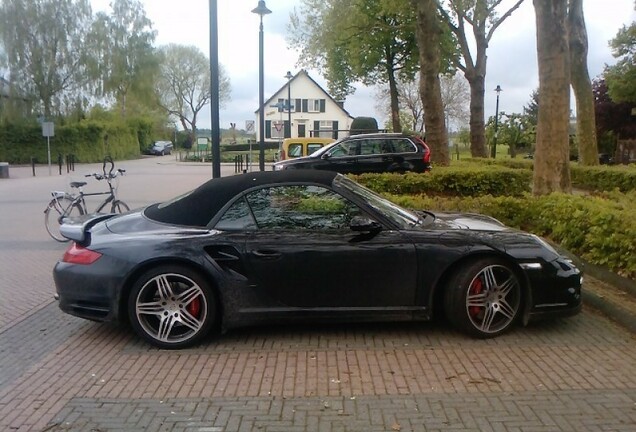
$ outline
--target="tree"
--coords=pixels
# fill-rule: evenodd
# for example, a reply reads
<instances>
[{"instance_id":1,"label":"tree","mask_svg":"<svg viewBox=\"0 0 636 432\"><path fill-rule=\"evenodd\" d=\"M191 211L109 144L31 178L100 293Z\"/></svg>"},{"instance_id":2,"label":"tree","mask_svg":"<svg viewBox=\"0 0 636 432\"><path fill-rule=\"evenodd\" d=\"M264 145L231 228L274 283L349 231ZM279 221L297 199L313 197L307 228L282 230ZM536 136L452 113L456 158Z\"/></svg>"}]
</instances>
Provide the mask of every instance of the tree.
<instances>
[{"instance_id":1,"label":"tree","mask_svg":"<svg viewBox=\"0 0 636 432\"><path fill-rule=\"evenodd\" d=\"M157 85L160 106L171 116L176 118L181 124L184 130L188 131L194 142L198 114L204 106L208 104L211 98L210 87L210 73L209 62L206 56L196 47L171 44L161 48L161 55L160 74ZM219 76L220 101L221 106L230 99L230 82L222 66L219 64Z\"/></svg>"},{"instance_id":2,"label":"tree","mask_svg":"<svg viewBox=\"0 0 636 432\"><path fill-rule=\"evenodd\" d=\"M614 102L610 96L608 86L603 78L593 81L593 88L596 118L596 132L599 139L599 149L608 153L614 153L615 149L615 141L617 138L628 139L636 138L636 118L632 114L633 103L624 102L618 103Z\"/></svg>"},{"instance_id":3,"label":"tree","mask_svg":"<svg viewBox=\"0 0 636 432\"><path fill-rule=\"evenodd\" d=\"M146 16L142 3L138 0L115 0L111 3L112 13L108 15L102 12L98 13L91 32L90 43L93 50L92 63L94 75L101 84L97 90L100 96L113 95L120 108L122 116L126 115L127 99L131 93L138 95L140 99L152 99L154 84L158 69L158 60L153 47L156 33L152 28L152 23Z\"/></svg>"},{"instance_id":4,"label":"tree","mask_svg":"<svg viewBox=\"0 0 636 432\"><path fill-rule=\"evenodd\" d=\"M441 71L441 44L444 32L436 8L437 0L413 0L416 8L417 20L416 33L419 51L420 67L420 92L424 109L424 117L427 143L431 149L431 161L447 166L450 162L447 130L444 115L444 110L439 75Z\"/></svg>"},{"instance_id":5,"label":"tree","mask_svg":"<svg viewBox=\"0 0 636 432\"><path fill-rule=\"evenodd\" d=\"M464 78L458 75L447 75L440 76L440 85L445 117L449 124L454 123L462 125L468 122L469 114L468 107L469 89ZM419 79L410 80L398 80L399 96L399 102L401 107L401 117L404 128L424 135L424 112L422 100L419 89ZM389 95L389 88L381 87L376 95L377 104L376 108L380 111L387 111Z\"/></svg>"},{"instance_id":6,"label":"tree","mask_svg":"<svg viewBox=\"0 0 636 432\"><path fill-rule=\"evenodd\" d=\"M567 0L533 0L536 18L537 50L539 73L539 104L537 134L533 180L533 193L537 195L548 194L555 191L571 192L571 185L569 163L569 136L570 60L567 31Z\"/></svg>"},{"instance_id":7,"label":"tree","mask_svg":"<svg viewBox=\"0 0 636 432\"><path fill-rule=\"evenodd\" d=\"M353 82L360 81L367 85L388 84L390 90L392 129L401 132L397 81L398 75L407 78L412 78L417 70L417 47L415 41L415 15L407 0L303 0L300 10L292 14L289 29L288 41L291 46L304 52L299 64L303 67L322 69L330 92L336 99L343 99L354 91Z\"/></svg>"},{"instance_id":8,"label":"tree","mask_svg":"<svg viewBox=\"0 0 636 432\"><path fill-rule=\"evenodd\" d=\"M583 0L569 0L568 25L571 84L576 98L577 129L579 164L590 166L599 165L595 120L593 91L587 65L588 41L583 11Z\"/></svg>"},{"instance_id":9,"label":"tree","mask_svg":"<svg viewBox=\"0 0 636 432\"><path fill-rule=\"evenodd\" d=\"M636 103L636 23L633 22L629 27L625 26L618 32L615 38L610 41L614 57L619 58L618 64L606 68L604 75L609 87L609 94L616 103L627 102Z\"/></svg>"},{"instance_id":10,"label":"tree","mask_svg":"<svg viewBox=\"0 0 636 432\"><path fill-rule=\"evenodd\" d=\"M93 20L89 0L3 0L0 6L0 38L6 57L6 65L10 71L11 81L40 104L42 112L47 119L54 114L60 114L65 102L77 100L77 93L88 80L86 65L85 37Z\"/></svg>"},{"instance_id":11,"label":"tree","mask_svg":"<svg viewBox=\"0 0 636 432\"><path fill-rule=\"evenodd\" d=\"M485 128L484 102L485 94L485 79L487 67L487 61L486 50L495 31L521 4L525 0L514 0L514 4L501 15L496 12L504 0L442 0L437 2L439 10L446 23L455 36L460 47L463 62L457 60L456 65L464 74L469 83L471 92L470 107L471 153L473 157L487 157L484 132ZM474 56L471 50L472 42L468 39L466 26L471 26L474 40Z\"/></svg>"},{"instance_id":12,"label":"tree","mask_svg":"<svg viewBox=\"0 0 636 432\"><path fill-rule=\"evenodd\" d=\"M537 88L531 93L530 98L531 98L527 105L523 106L523 113L526 117L529 123L536 127L538 121L539 99L539 92Z\"/></svg>"}]
</instances>

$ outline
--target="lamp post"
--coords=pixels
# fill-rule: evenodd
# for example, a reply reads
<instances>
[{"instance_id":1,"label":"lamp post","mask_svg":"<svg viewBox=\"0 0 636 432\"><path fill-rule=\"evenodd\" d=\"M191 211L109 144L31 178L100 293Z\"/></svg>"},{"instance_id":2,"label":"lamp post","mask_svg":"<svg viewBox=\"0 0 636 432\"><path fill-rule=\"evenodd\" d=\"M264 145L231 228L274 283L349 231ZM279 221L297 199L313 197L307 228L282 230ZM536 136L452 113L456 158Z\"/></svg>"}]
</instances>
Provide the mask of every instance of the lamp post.
<instances>
[{"instance_id":1,"label":"lamp post","mask_svg":"<svg viewBox=\"0 0 636 432\"><path fill-rule=\"evenodd\" d=\"M288 138L291 138L292 132L292 128L291 130L292 125L291 120L291 107L292 109L291 100L291 96L290 83L293 76L289 70L285 76L285 77L288 81L287 85L288 93L288 101L287 105L288 113L288 121L290 134Z\"/></svg>"},{"instance_id":2,"label":"lamp post","mask_svg":"<svg viewBox=\"0 0 636 432\"><path fill-rule=\"evenodd\" d=\"M263 16L272 13L266 6L264 0L260 0L257 7L250 12L260 15L259 40L259 167L260 171L265 171L264 162L264 130L265 126L264 115L264 43L263 20Z\"/></svg>"},{"instance_id":3,"label":"lamp post","mask_svg":"<svg viewBox=\"0 0 636 432\"><path fill-rule=\"evenodd\" d=\"M210 0L210 6L209 10L210 16L210 80L210 86L211 134L212 168L212 174L213 178L217 178L221 177L220 151L220 106L219 102L220 98L219 68L218 59L218 23L217 0Z\"/></svg>"},{"instance_id":4,"label":"lamp post","mask_svg":"<svg viewBox=\"0 0 636 432\"><path fill-rule=\"evenodd\" d=\"M494 89L497 94L496 101L496 108L495 125L495 129L493 143L491 151L491 156L494 160L496 157L496 150L498 131L498 121L499 101L499 97L502 90L502 89L499 84L495 89Z\"/></svg>"}]
</instances>

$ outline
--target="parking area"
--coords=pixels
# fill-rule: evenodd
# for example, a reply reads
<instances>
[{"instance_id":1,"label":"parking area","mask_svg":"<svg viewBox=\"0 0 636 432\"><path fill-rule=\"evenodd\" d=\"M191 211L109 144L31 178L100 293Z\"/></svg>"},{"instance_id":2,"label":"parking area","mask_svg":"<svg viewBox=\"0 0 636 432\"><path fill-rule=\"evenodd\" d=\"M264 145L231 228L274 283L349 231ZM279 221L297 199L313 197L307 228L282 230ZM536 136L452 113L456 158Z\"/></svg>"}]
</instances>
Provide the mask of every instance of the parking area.
<instances>
[{"instance_id":1,"label":"parking area","mask_svg":"<svg viewBox=\"0 0 636 432\"><path fill-rule=\"evenodd\" d=\"M4 431L425 431L444 430L503 431L632 431L636 429L636 346L634 334L588 307L574 318L532 324L493 340L473 340L449 329L444 323L362 324L250 328L212 336L198 347L181 351L161 351L139 341L124 327L94 323L62 314L54 303L51 270L67 246L52 240L44 229L43 212L51 190L65 190L71 176L48 175L48 169L40 166L34 178L29 167L11 167L11 178L0 181L0 427ZM211 165L176 163L174 156L161 156L117 164L128 171L120 183L120 197L135 208L185 192L211 177ZM79 180L83 174L101 169L100 165L78 165L72 179ZM233 175L234 166L223 166L222 175Z\"/></svg>"}]
</instances>

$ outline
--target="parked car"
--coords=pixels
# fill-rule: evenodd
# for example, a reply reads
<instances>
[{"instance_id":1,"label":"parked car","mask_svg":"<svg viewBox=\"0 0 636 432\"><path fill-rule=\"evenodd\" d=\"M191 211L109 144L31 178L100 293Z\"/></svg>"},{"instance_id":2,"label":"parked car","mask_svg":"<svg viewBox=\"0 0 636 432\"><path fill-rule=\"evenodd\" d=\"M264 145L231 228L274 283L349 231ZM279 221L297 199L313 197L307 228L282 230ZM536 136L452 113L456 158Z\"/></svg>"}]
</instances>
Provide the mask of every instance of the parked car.
<instances>
[{"instance_id":1,"label":"parked car","mask_svg":"<svg viewBox=\"0 0 636 432\"><path fill-rule=\"evenodd\" d=\"M281 148L278 153L278 159L279 161L301 157L307 156L312 154L326 145L336 141L332 138L308 137L300 137L296 138L288 138L283 140Z\"/></svg>"},{"instance_id":2,"label":"parked car","mask_svg":"<svg viewBox=\"0 0 636 432\"><path fill-rule=\"evenodd\" d=\"M403 209L335 171L293 170L278 172L259 172L213 179L175 199L121 215L96 215L62 224L61 233L73 241L53 271L59 307L66 313L96 321L130 321L135 332L149 343L164 348L181 348L197 343L214 328L222 330L270 322L432 320L436 305L443 305L444 314L458 329L478 338L494 337L529 319L568 316L581 311L581 273L575 264L539 237L507 227L491 217L472 214L436 213Z\"/></svg>"},{"instance_id":3,"label":"parked car","mask_svg":"<svg viewBox=\"0 0 636 432\"><path fill-rule=\"evenodd\" d=\"M164 155L170 155L173 148L173 143L169 141L156 141L150 149L150 154L163 156Z\"/></svg>"},{"instance_id":4,"label":"parked car","mask_svg":"<svg viewBox=\"0 0 636 432\"><path fill-rule=\"evenodd\" d=\"M431 170L430 159L431 153L429 147L419 137L402 134L395 134L380 133L355 135L344 138L320 149L308 156L274 163L273 170L302 169L314 169L356 174L371 172L425 172Z\"/></svg>"}]
</instances>

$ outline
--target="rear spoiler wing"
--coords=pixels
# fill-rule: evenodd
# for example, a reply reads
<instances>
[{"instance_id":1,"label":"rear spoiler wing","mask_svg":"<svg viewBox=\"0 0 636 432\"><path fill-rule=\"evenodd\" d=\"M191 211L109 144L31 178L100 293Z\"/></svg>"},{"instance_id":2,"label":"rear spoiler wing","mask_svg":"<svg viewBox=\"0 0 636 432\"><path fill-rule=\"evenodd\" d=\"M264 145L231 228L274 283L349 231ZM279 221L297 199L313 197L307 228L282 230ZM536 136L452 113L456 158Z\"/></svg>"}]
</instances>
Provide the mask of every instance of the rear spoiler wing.
<instances>
[{"instance_id":1,"label":"rear spoiler wing","mask_svg":"<svg viewBox=\"0 0 636 432\"><path fill-rule=\"evenodd\" d=\"M60 233L66 238L81 244L85 242L88 238L88 230L99 222L109 219L117 214L103 214L95 213L80 216L78 217L65 218L60 228Z\"/></svg>"}]
</instances>

